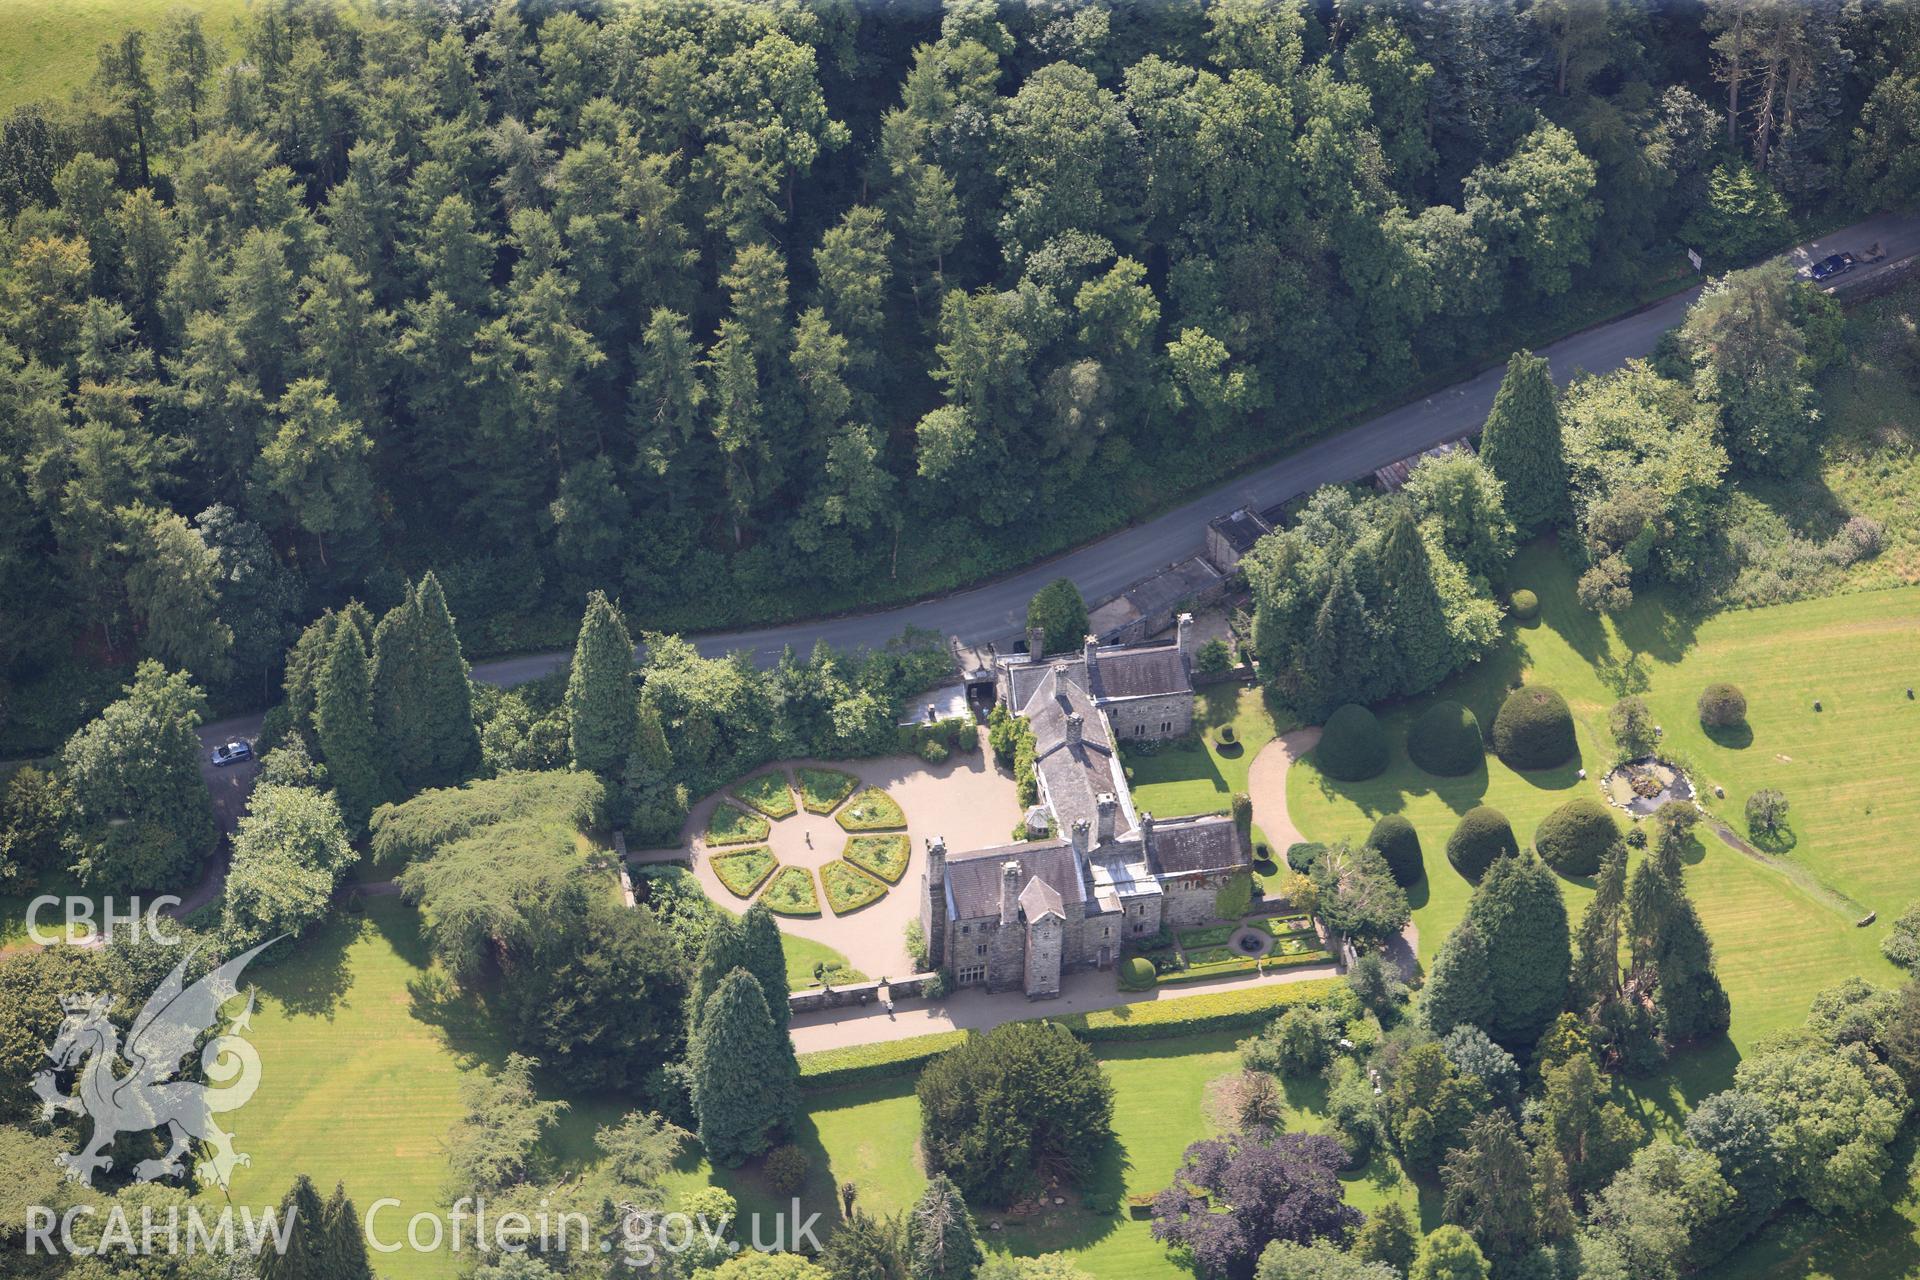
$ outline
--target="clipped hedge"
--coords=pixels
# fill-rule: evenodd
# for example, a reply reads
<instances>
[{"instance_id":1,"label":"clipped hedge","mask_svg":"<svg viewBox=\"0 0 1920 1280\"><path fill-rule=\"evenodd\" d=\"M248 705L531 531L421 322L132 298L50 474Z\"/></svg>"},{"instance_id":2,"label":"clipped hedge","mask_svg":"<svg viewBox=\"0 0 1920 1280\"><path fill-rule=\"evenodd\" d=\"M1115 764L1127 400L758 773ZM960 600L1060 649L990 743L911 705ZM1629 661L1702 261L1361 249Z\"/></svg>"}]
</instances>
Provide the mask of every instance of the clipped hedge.
<instances>
[{"instance_id":1,"label":"clipped hedge","mask_svg":"<svg viewBox=\"0 0 1920 1280\"><path fill-rule=\"evenodd\" d=\"M1385 770L1388 760L1388 748L1385 734L1376 716L1367 708L1351 703L1337 708L1328 718L1314 756L1320 770L1329 777L1344 781L1359 781L1374 777Z\"/></svg>"},{"instance_id":2,"label":"clipped hedge","mask_svg":"<svg viewBox=\"0 0 1920 1280\"><path fill-rule=\"evenodd\" d=\"M771 772L753 777L736 784L731 790L730 796L752 810L776 820L793 815L797 806L786 775L782 772Z\"/></svg>"},{"instance_id":3,"label":"clipped hedge","mask_svg":"<svg viewBox=\"0 0 1920 1280\"><path fill-rule=\"evenodd\" d=\"M1417 883L1425 873L1423 853L1418 834L1411 821L1401 814L1386 814L1377 821L1367 837L1366 844L1379 852L1387 864L1397 884L1405 888Z\"/></svg>"},{"instance_id":4,"label":"clipped hedge","mask_svg":"<svg viewBox=\"0 0 1920 1280\"><path fill-rule=\"evenodd\" d=\"M1514 617L1521 621L1529 621L1537 617L1539 610L1539 601L1535 592L1524 588L1513 591L1509 599L1510 609Z\"/></svg>"},{"instance_id":5,"label":"clipped hedge","mask_svg":"<svg viewBox=\"0 0 1920 1280\"><path fill-rule=\"evenodd\" d=\"M851 774L832 769L803 766L794 771L802 805L811 813L827 814L840 804L858 786L858 779Z\"/></svg>"},{"instance_id":6,"label":"clipped hedge","mask_svg":"<svg viewBox=\"0 0 1920 1280\"><path fill-rule=\"evenodd\" d=\"M771 825L767 817L721 802L713 811L703 837L704 843L709 847L765 843L770 833Z\"/></svg>"},{"instance_id":7,"label":"clipped hedge","mask_svg":"<svg viewBox=\"0 0 1920 1280\"><path fill-rule=\"evenodd\" d=\"M1128 957L1122 964L1118 983L1123 989L1136 991L1150 989L1156 984L1157 974L1152 963L1141 956Z\"/></svg>"},{"instance_id":8,"label":"clipped hedge","mask_svg":"<svg viewBox=\"0 0 1920 1280\"><path fill-rule=\"evenodd\" d=\"M1706 729L1731 728L1745 723L1747 716L1747 702L1743 693L1738 687L1728 683L1716 683L1708 685L1698 700L1697 709L1700 722Z\"/></svg>"},{"instance_id":9,"label":"clipped hedge","mask_svg":"<svg viewBox=\"0 0 1920 1280\"><path fill-rule=\"evenodd\" d=\"M1166 1000L1144 1001L1057 1019L1075 1035L1088 1042L1149 1040L1262 1026L1275 1012L1292 1005L1316 1001L1344 990L1342 979L1328 978L1285 984L1265 984Z\"/></svg>"},{"instance_id":10,"label":"clipped hedge","mask_svg":"<svg viewBox=\"0 0 1920 1280\"><path fill-rule=\"evenodd\" d=\"M819 916L821 909L812 872L802 867L786 866L777 873L762 896L762 902L775 914L791 916Z\"/></svg>"},{"instance_id":11,"label":"clipped hedge","mask_svg":"<svg viewBox=\"0 0 1920 1280\"><path fill-rule=\"evenodd\" d=\"M852 831L899 829L907 826L903 810L893 798L880 788L868 787L855 795L834 815L837 823L845 830Z\"/></svg>"},{"instance_id":12,"label":"clipped hedge","mask_svg":"<svg viewBox=\"0 0 1920 1280\"><path fill-rule=\"evenodd\" d=\"M850 836L841 855L849 863L889 884L897 884L904 875L910 861L910 842L905 834Z\"/></svg>"},{"instance_id":13,"label":"clipped hedge","mask_svg":"<svg viewBox=\"0 0 1920 1280\"><path fill-rule=\"evenodd\" d=\"M1293 871L1303 876L1310 875L1314 867L1326 850L1327 845L1317 842L1299 842L1289 846L1285 853L1286 864Z\"/></svg>"},{"instance_id":14,"label":"clipped hedge","mask_svg":"<svg viewBox=\"0 0 1920 1280\"><path fill-rule=\"evenodd\" d=\"M823 865L820 870L820 881L830 908L835 915L844 915L870 905L886 895L887 887L874 877L844 861L834 861Z\"/></svg>"},{"instance_id":15,"label":"clipped hedge","mask_svg":"<svg viewBox=\"0 0 1920 1280\"><path fill-rule=\"evenodd\" d=\"M762 846L716 854L710 857L709 863L716 876L731 893L742 899L749 898L774 872L778 864L769 848Z\"/></svg>"},{"instance_id":16,"label":"clipped hedge","mask_svg":"<svg viewBox=\"0 0 1920 1280\"><path fill-rule=\"evenodd\" d=\"M1591 797L1581 797L1566 802L1542 820L1535 832L1534 843L1536 851L1549 867L1564 876L1590 876L1597 873L1602 857L1621 836L1620 828L1608 807Z\"/></svg>"},{"instance_id":17,"label":"clipped hedge","mask_svg":"<svg viewBox=\"0 0 1920 1280\"><path fill-rule=\"evenodd\" d=\"M1509 821L1502 812L1482 804L1465 813L1448 840L1446 850L1449 861L1467 879L1477 883L1498 857L1518 853L1518 846Z\"/></svg>"},{"instance_id":18,"label":"clipped hedge","mask_svg":"<svg viewBox=\"0 0 1920 1280\"><path fill-rule=\"evenodd\" d=\"M962 1029L888 1041L870 1043L798 1055L800 1085L809 1091L837 1088L883 1079L894 1079L905 1073L915 1073L931 1059L964 1042L970 1033Z\"/></svg>"},{"instance_id":19,"label":"clipped hedge","mask_svg":"<svg viewBox=\"0 0 1920 1280\"><path fill-rule=\"evenodd\" d=\"M1471 709L1452 701L1440 701L1432 705L1414 721L1408 732L1407 751L1410 760L1425 773L1438 776L1461 776L1475 772L1484 763L1484 744L1480 724Z\"/></svg>"},{"instance_id":20,"label":"clipped hedge","mask_svg":"<svg viewBox=\"0 0 1920 1280\"><path fill-rule=\"evenodd\" d=\"M1540 770L1560 766L1575 756L1578 750L1573 720L1565 699L1555 690L1546 686L1526 686L1509 693L1496 717L1493 736L1496 751L1503 761L1515 770Z\"/></svg>"}]
</instances>

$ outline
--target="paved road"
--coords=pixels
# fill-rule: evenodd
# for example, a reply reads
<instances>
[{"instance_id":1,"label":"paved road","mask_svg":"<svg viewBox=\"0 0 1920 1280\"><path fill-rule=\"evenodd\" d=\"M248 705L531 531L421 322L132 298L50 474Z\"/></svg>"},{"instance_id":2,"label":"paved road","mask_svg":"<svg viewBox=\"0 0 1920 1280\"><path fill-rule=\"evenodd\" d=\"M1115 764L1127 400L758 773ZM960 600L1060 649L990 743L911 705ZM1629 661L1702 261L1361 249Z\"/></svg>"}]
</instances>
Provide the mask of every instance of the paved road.
<instances>
[{"instance_id":1,"label":"paved road","mask_svg":"<svg viewBox=\"0 0 1920 1280\"><path fill-rule=\"evenodd\" d=\"M1022 627L1028 599L1045 583L1063 575L1073 580L1090 602L1106 599L1154 572L1198 553L1208 520L1241 506L1264 510L1327 484L1347 481L1483 425L1505 368L1501 363L1463 382L1305 447L1292 455L1241 475L1155 518L1015 573L932 600L878 611L693 638L701 652L712 657L748 649L762 665L770 665L787 644L804 654L821 638L837 648L878 647L910 625L975 643L1014 637ZM1576 371L1603 372L1650 353L1661 334L1678 323L1697 294L1696 288L1546 347L1555 378L1563 382ZM1881 215L1795 249L1788 257L1797 264L1838 251L1862 252L1877 242L1888 256L1880 267L1858 269L1842 280L1851 285L1920 250L1920 216ZM506 687L548 675L566 662L568 653L550 653L479 663L472 669L475 679ZM209 746L227 737L257 733L259 716L224 721L202 731ZM222 797L243 796L250 774L223 778L215 796L225 822L236 813Z\"/></svg>"}]
</instances>

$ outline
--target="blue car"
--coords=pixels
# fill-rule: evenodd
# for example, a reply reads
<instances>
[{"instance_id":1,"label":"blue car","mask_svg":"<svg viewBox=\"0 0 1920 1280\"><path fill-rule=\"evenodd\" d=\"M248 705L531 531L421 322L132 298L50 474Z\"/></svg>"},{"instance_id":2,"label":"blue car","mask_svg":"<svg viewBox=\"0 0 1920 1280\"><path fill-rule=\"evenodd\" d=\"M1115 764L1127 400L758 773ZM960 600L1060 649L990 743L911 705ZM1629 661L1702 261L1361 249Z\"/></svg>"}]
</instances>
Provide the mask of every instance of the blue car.
<instances>
[{"instance_id":1,"label":"blue car","mask_svg":"<svg viewBox=\"0 0 1920 1280\"><path fill-rule=\"evenodd\" d=\"M1823 281L1843 273L1853 268L1858 260L1850 252L1830 255L1811 264L1808 272L1814 281Z\"/></svg>"},{"instance_id":2,"label":"blue car","mask_svg":"<svg viewBox=\"0 0 1920 1280\"><path fill-rule=\"evenodd\" d=\"M213 750L211 758L214 765L223 766L251 759L253 755L250 744L243 740L236 740L217 747Z\"/></svg>"}]
</instances>

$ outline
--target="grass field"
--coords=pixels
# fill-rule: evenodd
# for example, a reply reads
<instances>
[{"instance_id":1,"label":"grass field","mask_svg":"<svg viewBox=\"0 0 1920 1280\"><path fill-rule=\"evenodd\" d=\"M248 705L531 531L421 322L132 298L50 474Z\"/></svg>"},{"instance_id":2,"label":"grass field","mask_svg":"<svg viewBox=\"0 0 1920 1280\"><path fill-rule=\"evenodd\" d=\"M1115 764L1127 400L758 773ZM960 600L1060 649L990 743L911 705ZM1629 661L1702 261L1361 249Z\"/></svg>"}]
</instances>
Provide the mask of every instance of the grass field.
<instances>
[{"instance_id":1,"label":"grass field","mask_svg":"<svg viewBox=\"0 0 1920 1280\"><path fill-rule=\"evenodd\" d=\"M253 1163L236 1171L231 1192L235 1205L276 1205L297 1173L307 1173L324 1189L342 1181L363 1214L377 1198L398 1198L402 1207L376 1224L386 1234L414 1213L443 1207L449 1172L441 1143L460 1115L459 1086L463 1072L503 1062L507 1048L488 1019L466 1006L433 1001L426 979L433 968L414 911L392 898L368 899L365 916L339 916L282 965L250 971L261 992L251 1035L263 1063L260 1091L226 1122ZM436 1280L456 1274L453 1257L403 1251L380 1258L380 1272L391 1280Z\"/></svg>"},{"instance_id":2,"label":"grass field","mask_svg":"<svg viewBox=\"0 0 1920 1280\"><path fill-rule=\"evenodd\" d=\"M1435 779L1413 768L1403 753L1405 727L1425 701L1386 714L1393 761L1384 775L1358 784L1329 781L1306 761L1288 777L1288 809L1313 839L1362 838L1381 813L1403 812L1420 832L1429 875L1412 890L1421 958L1428 963L1464 911L1471 887L1445 862L1444 843L1460 813L1482 802L1506 813L1524 845L1547 812L1591 787L1608 762L1607 709L1626 692L1645 696L1665 734L1662 751L1687 764L1709 808L1742 830L1744 796L1761 785L1778 785L1790 795L1798 843L1788 857L1763 863L1720 842L1705 830L1687 880L1714 940L1720 971L1734 1003L1734 1045L1801 1022L1812 994L1851 973L1889 981L1899 976L1876 951L1885 924L1920 888L1920 875L1882 854L1920 814L1906 780L1920 764L1920 707L1905 700L1903 671L1920 671L1920 591L1875 592L1721 615L1695 628L1672 615L1658 598L1643 600L1615 624L1578 607L1570 569L1556 551L1536 545L1519 558L1512 580L1540 593L1539 621L1515 631L1493 656L1437 693L1464 701L1489 725L1509 684L1523 678L1560 689L1575 713L1581 761L1547 773L1517 774L1490 757L1488 766L1465 778ZM1711 741L1699 727L1693 704L1706 683L1724 679L1739 683L1748 695L1752 736ZM1583 908L1591 885L1563 880L1571 913ZM1883 924L1859 930L1853 920L1878 908Z\"/></svg>"},{"instance_id":3,"label":"grass field","mask_svg":"<svg viewBox=\"0 0 1920 1280\"><path fill-rule=\"evenodd\" d=\"M231 51L234 22L247 10L246 0L0 0L0 23L4 23L6 38L0 41L0 112L32 100L63 97L72 89L86 82L95 68L97 47L131 29L157 30L164 15L174 7L200 12L207 33Z\"/></svg>"}]
</instances>

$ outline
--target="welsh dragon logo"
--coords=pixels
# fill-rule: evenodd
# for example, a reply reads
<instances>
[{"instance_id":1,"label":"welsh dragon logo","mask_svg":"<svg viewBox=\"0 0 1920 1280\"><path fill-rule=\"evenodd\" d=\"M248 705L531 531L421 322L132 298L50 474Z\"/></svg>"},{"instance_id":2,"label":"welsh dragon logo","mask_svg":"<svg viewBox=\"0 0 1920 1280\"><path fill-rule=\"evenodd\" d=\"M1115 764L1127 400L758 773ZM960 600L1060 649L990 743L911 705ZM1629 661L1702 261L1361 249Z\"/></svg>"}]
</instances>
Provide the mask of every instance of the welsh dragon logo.
<instances>
[{"instance_id":1,"label":"welsh dragon logo","mask_svg":"<svg viewBox=\"0 0 1920 1280\"><path fill-rule=\"evenodd\" d=\"M189 1146L198 1140L209 1148L209 1156L196 1167L200 1176L227 1188L233 1168L251 1163L213 1118L243 1106L257 1090L262 1072L258 1051L240 1034L249 1029L255 1001L250 993L246 1009L200 1049L200 1063L213 1086L175 1078L183 1060L220 1019L222 1007L237 995L239 973L276 938L242 954L188 986L183 979L197 949L183 959L153 993L130 1028L125 1045L109 1016L111 998L84 994L62 998L66 1019L47 1055L55 1067L38 1073L32 1083L45 1119L64 1109L92 1120L90 1140L79 1154L60 1153L55 1160L71 1179L91 1186L94 1171L113 1167L107 1152L119 1134L167 1128L173 1145L161 1158L141 1161L134 1170L138 1182L182 1175ZM56 1081L61 1072L76 1072L75 1093L60 1093ZM115 1066L122 1057L132 1071L116 1077Z\"/></svg>"}]
</instances>

